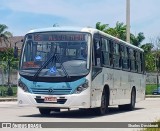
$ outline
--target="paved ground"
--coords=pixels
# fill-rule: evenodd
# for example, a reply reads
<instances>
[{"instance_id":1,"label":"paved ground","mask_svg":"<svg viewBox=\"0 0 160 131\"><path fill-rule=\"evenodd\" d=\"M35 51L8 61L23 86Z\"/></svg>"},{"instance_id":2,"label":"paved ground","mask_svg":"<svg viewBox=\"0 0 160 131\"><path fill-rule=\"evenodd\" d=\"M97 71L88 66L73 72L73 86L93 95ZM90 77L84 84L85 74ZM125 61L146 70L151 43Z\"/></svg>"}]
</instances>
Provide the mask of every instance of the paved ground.
<instances>
[{"instance_id":1,"label":"paved ground","mask_svg":"<svg viewBox=\"0 0 160 131\"><path fill-rule=\"evenodd\" d=\"M119 111L117 107L110 107L110 113L104 116L96 116L93 114L89 114L86 112L77 110L73 110L69 111L65 110L59 113L51 112L53 113L49 116L44 116L42 117L39 113L38 109L30 107L18 107L15 102L0 102L0 122L151 122L160 119L160 98L145 98L147 99L136 104L136 109L133 111ZM101 130L105 131L107 130L111 131L113 130L126 131L130 130L131 131L135 131L139 130L137 128L133 129L129 128L123 129L107 129L109 128L103 129L93 129L87 128L89 129L46 129L49 130L54 130L63 131L68 130L73 131L75 130L80 131L78 130L93 131ZM116 123L115 126L116 128ZM21 130L23 129L18 129Z\"/></svg>"}]
</instances>

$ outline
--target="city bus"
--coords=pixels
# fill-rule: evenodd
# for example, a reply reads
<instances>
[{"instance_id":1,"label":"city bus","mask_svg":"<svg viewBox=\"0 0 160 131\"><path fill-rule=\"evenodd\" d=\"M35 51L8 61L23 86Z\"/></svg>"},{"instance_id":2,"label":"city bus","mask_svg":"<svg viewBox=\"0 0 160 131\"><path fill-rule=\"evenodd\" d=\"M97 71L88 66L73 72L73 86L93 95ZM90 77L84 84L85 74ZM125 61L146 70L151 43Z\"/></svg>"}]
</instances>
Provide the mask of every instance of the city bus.
<instances>
[{"instance_id":1,"label":"city bus","mask_svg":"<svg viewBox=\"0 0 160 131\"><path fill-rule=\"evenodd\" d=\"M74 108L90 110L95 110L93 111L102 116L108 112L108 107L117 105L119 109L132 110L135 108L135 103L145 99L145 81L144 58L144 51L140 48L112 36L96 29L88 27L83 28L77 27L50 27L52 28L47 28L31 30L25 35L21 52L19 67L18 86L18 106L32 106L38 108L40 113L43 115L49 115L53 111L60 111L60 109L70 109Z\"/></svg>"}]
</instances>

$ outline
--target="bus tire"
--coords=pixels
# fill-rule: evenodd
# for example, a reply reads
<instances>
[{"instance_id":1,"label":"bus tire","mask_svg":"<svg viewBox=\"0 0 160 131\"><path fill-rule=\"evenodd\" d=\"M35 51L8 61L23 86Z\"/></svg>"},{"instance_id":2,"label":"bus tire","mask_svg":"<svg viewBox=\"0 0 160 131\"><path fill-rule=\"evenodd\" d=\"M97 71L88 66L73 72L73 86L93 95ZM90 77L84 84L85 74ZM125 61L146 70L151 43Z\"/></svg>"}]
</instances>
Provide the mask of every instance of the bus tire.
<instances>
[{"instance_id":1,"label":"bus tire","mask_svg":"<svg viewBox=\"0 0 160 131\"><path fill-rule=\"evenodd\" d=\"M49 115L51 111L51 109L45 108L39 108L39 111L41 115Z\"/></svg>"},{"instance_id":2,"label":"bus tire","mask_svg":"<svg viewBox=\"0 0 160 131\"><path fill-rule=\"evenodd\" d=\"M126 110L130 111L134 110L136 101L136 92L134 88L133 88L131 93L131 97L130 104L122 105L117 106L119 107L119 110Z\"/></svg>"},{"instance_id":3,"label":"bus tire","mask_svg":"<svg viewBox=\"0 0 160 131\"><path fill-rule=\"evenodd\" d=\"M105 88L102 93L101 100L101 106L97 108L96 109L96 114L99 115L104 115L108 112L109 98L109 94L106 93Z\"/></svg>"},{"instance_id":4,"label":"bus tire","mask_svg":"<svg viewBox=\"0 0 160 131\"><path fill-rule=\"evenodd\" d=\"M127 105L127 110L131 111L134 110L136 101L136 93L135 88L133 88L131 94L131 99L130 104Z\"/></svg>"}]
</instances>

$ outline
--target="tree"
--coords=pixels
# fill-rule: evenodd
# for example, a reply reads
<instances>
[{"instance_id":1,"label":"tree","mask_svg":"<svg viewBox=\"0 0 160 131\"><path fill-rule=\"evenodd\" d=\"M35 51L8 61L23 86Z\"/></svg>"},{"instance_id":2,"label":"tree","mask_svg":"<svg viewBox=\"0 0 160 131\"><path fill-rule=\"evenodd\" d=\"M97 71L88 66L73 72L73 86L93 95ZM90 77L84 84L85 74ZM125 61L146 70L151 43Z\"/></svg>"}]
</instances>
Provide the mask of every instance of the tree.
<instances>
[{"instance_id":1,"label":"tree","mask_svg":"<svg viewBox=\"0 0 160 131\"><path fill-rule=\"evenodd\" d=\"M2 72L9 74L8 75L8 86L10 83L11 75L10 74L13 69L18 69L18 60L16 57L15 59L13 53L13 48L7 48L3 54L2 54L0 59L1 63L0 62L1 65L0 66L2 70Z\"/></svg>"},{"instance_id":2,"label":"tree","mask_svg":"<svg viewBox=\"0 0 160 131\"><path fill-rule=\"evenodd\" d=\"M96 25L96 29L98 29L104 32L120 39L126 41L126 25L122 22L117 21L116 24L116 26L112 28L111 26L110 28L108 24L101 24L101 22L97 22ZM140 34L139 32L137 36L136 36L131 33L130 36L131 40L131 44L135 45L136 46L140 46L142 41L146 38L145 37L143 33L141 31Z\"/></svg>"},{"instance_id":3,"label":"tree","mask_svg":"<svg viewBox=\"0 0 160 131\"><path fill-rule=\"evenodd\" d=\"M96 29L97 29L111 35L123 40L127 39L126 38L126 24L125 26L123 22L116 22L116 26L113 28L109 27L109 25L107 24L101 24L101 22L97 22L96 25Z\"/></svg>"},{"instance_id":4,"label":"tree","mask_svg":"<svg viewBox=\"0 0 160 131\"><path fill-rule=\"evenodd\" d=\"M147 43L141 46L141 47L144 51L145 63L145 67L146 71L154 71L155 69L155 65L156 67L155 63L156 65L155 60L155 55L153 51L152 50L154 46L152 43Z\"/></svg>"},{"instance_id":5,"label":"tree","mask_svg":"<svg viewBox=\"0 0 160 131\"><path fill-rule=\"evenodd\" d=\"M142 48L143 49L145 54L150 53L152 50L154 46L152 43L145 43L147 44L143 44L140 48Z\"/></svg>"},{"instance_id":6,"label":"tree","mask_svg":"<svg viewBox=\"0 0 160 131\"><path fill-rule=\"evenodd\" d=\"M116 37L125 41L126 39L126 24L125 26L123 22L119 23L121 22L117 22L115 27L114 28L110 28L105 32L111 35Z\"/></svg>"},{"instance_id":7,"label":"tree","mask_svg":"<svg viewBox=\"0 0 160 131\"><path fill-rule=\"evenodd\" d=\"M96 29L97 29L104 32L109 28L108 24L101 24L101 22L97 22L96 25Z\"/></svg>"},{"instance_id":8,"label":"tree","mask_svg":"<svg viewBox=\"0 0 160 131\"><path fill-rule=\"evenodd\" d=\"M5 25L4 24L0 24L0 43L4 42L5 43L7 48L9 47L8 43L10 43L8 39L10 37L12 37L12 33L8 32L10 31L5 31L9 28ZM10 46L11 48L11 45Z\"/></svg>"},{"instance_id":9,"label":"tree","mask_svg":"<svg viewBox=\"0 0 160 131\"><path fill-rule=\"evenodd\" d=\"M9 28L5 25L4 24L0 24L0 43L2 44L4 42L6 46L7 47L3 47L5 50L2 52L0 52L0 57L1 55L0 60L1 62L0 63L1 71L2 73L6 71L7 69L8 73L8 86L10 82L10 66L14 63L12 62L14 60L10 57L13 57L12 52L13 52L11 48L11 44L8 39L11 37L12 37L12 33L8 32L10 31L5 31ZM13 63L11 64L10 64L11 62ZM8 62L8 66L7 64Z\"/></svg>"},{"instance_id":10,"label":"tree","mask_svg":"<svg viewBox=\"0 0 160 131\"><path fill-rule=\"evenodd\" d=\"M139 32L137 36L136 36L132 34L131 35L131 44L135 45L136 46L140 46L142 41L146 38L145 37L143 33L141 31L140 34Z\"/></svg>"}]
</instances>

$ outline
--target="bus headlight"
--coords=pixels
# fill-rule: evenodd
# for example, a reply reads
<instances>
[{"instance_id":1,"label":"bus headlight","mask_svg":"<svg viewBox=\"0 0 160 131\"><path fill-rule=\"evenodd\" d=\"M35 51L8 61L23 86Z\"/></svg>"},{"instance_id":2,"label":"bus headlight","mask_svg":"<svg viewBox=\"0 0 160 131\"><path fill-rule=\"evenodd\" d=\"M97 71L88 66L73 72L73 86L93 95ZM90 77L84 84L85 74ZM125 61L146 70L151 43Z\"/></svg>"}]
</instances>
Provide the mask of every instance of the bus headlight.
<instances>
[{"instance_id":1,"label":"bus headlight","mask_svg":"<svg viewBox=\"0 0 160 131\"><path fill-rule=\"evenodd\" d=\"M85 90L89 87L88 81L86 79L85 83L84 83L76 88L75 92L73 93L78 94Z\"/></svg>"},{"instance_id":2,"label":"bus headlight","mask_svg":"<svg viewBox=\"0 0 160 131\"><path fill-rule=\"evenodd\" d=\"M29 92L28 88L20 79L18 82L18 86L25 92Z\"/></svg>"}]
</instances>

